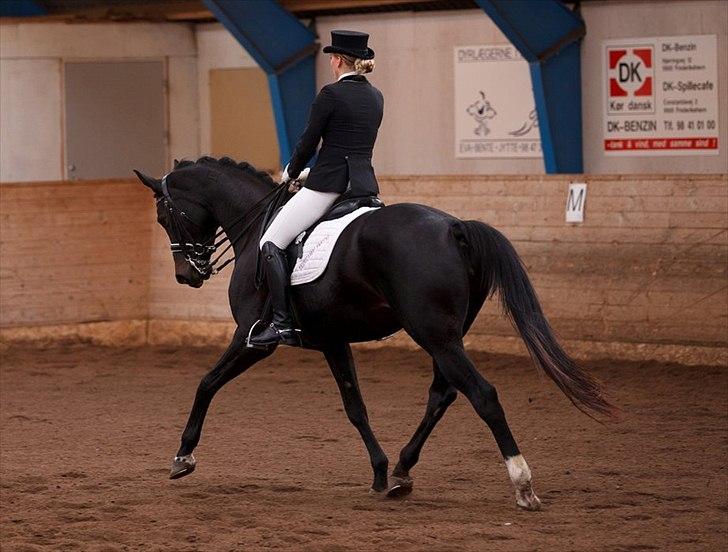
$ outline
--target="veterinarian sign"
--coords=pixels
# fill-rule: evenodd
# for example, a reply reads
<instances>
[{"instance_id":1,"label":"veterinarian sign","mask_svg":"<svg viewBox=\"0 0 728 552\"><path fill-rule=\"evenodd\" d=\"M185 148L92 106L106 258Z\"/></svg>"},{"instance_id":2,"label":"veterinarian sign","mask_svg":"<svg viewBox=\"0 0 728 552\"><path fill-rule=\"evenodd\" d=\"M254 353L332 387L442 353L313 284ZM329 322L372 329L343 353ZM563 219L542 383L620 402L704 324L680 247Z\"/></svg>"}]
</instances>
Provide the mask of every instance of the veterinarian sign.
<instances>
[{"instance_id":1,"label":"veterinarian sign","mask_svg":"<svg viewBox=\"0 0 728 552\"><path fill-rule=\"evenodd\" d=\"M455 154L457 158L541 158L542 154L537 118L528 64L512 45L459 46L455 48Z\"/></svg>"},{"instance_id":2,"label":"veterinarian sign","mask_svg":"<svg viewBox=\"0 0 728 552\"><path fill-rule=\"evenodd\" d=\"M689 155L715 155L719 154L717 44L716 35L697 35L609 40L603 42L604 91L604 151L606 155L628 156Z\"/></svg>"}]
</instances>

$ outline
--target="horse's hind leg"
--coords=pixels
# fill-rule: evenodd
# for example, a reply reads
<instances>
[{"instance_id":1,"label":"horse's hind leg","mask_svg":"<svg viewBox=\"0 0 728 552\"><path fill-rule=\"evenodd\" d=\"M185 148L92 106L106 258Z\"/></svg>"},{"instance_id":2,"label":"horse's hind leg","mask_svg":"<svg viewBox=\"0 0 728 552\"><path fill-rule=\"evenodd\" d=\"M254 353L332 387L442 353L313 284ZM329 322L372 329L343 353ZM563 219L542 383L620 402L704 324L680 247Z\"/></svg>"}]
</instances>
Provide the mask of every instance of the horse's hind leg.
<instances>
[{"instance_id":1,"label":"horse's hind leg","mask_svg":"<svg viewBox=\"0 0 728 552\"><path fill-rule=\"evenodd\" d=\"M511 480L515 487L517 503L520 507L531 510L539 509L540 501L532 490L530 469L519 450L508 425L495 388L480 375L466 354L461 342L433 350L431 354L445 377L455 388L467 397L480 417L484 420L491 430L503 457Z\"/></svg>"},{"instance_id":2,"label":"horse's hind leg","mask_svg":"<svg viewBox=\"0 0 728 552\"><path fill-rule=\"evenodd\" d=\"M411 492L413 485L409 472L419 460L420 453L426 441L437 424L444 415L449 406L453 403L457 396L457 392L442 374L434 360L433 361L433 381L429 391L428 401L424 417L409 442L400 453L400 458L392 473L387 496L392 497L403 496ZM470 297L463 334L468 332L484 301L483 296Z\"/></svg>"},{"instance_id":3,"label":"horse's hind leg","mask_svg":"<svg viewBox=\"0 0 728 552\"><path fill-rule=\"evenodd\" d=\"M429 390L429 396L424 417L410 440L400 453L399 460L392 473L387 496L392 497L404 496L412 491L412 482L409 473L412 468L418 462L420 453L427 439L447 409L457 397L457 393L438 368L437 364L433 360L433 370L434 374L433 381Z\"/></svg>"},{"instance_id":4,"label":"horse's hind leg","mask_svg":"<svg viewBox=\"0 0 728 552\"><path fill-rule=\"evenodd\" d=\"M347 416L359 432L369 453L374 475L372 490L379 492L387 489L387 480L388 460L371 429L365 405L361 396L355 370L355 365L349 344L338 344L325 349L324 354L338 386Z\"/></svg>"},{"instance_id":5,"label":"horse's hind leg","mask_svg":"<svg viewBox=\"0 0 728 552\"><path fill-rule=\"evenodd\" d=\"M252 349L245 346L245 336L237 329L230 345L211 371L204 376L199 383L192 409L190 413L186 427L182 435L180 448L172 463L170 478L177 479L193 472L197 463L192 453L199 441L204 420L210 404L214 396L225 384L245 371L254 364L272 353L273 349L265 350Z\"/></svg>"}]
</instances>

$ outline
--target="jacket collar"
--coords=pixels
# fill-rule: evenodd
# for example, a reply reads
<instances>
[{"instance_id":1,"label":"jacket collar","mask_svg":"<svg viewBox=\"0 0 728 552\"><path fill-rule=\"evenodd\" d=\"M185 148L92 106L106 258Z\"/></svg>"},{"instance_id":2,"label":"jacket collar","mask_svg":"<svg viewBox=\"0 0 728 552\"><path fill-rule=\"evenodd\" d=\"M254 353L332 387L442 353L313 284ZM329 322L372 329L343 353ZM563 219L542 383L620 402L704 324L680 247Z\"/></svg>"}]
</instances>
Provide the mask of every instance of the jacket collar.
<instances>
[{"instance_id":1,"label":"jacket collar","mask_svg":"<svg viewBox=\"0 0 728 552\"><path fill-rule=\"evenodd\" d=\"M369 82L364 75L360 75L355 73L351 73L349 74L345 74L340 77L337 82L347 81L364 82Z\"/></svg>"},{"instance_id":2,"label":"jacket collar","mask_svg":"<svg viewBox=\"0 0 728 552\"><path fill-rule=\"evenodd\" d=\"M344 73L339 76L337 80L337 82L348 77L355 76L358 74L354 71L349 71L351 72Z\"/></svg>"}]
</instances>

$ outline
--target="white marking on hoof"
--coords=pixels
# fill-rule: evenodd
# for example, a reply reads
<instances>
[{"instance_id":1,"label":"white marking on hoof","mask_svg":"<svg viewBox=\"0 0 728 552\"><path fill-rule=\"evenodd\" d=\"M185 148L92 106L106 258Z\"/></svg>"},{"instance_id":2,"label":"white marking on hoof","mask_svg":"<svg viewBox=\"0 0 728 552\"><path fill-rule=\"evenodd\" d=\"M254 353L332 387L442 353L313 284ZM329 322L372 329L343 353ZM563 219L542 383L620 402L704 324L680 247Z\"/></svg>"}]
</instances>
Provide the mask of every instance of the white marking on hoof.
<instances>
[{"instance_id":1,"label":"white marking on hoof","mask_svg":"<svg viewBox=\"0 0 728 552\"><path fill-rule=\"evenodd\" d=\"M528 510L536 510L540 509L541 503L533 490L531 483L531 471L522 455L506 458L505 461L511 480L515 488L517 505Z\"/></svg>"},{"instance_id":2,"label":"white marking on hoof","mask_svg":"<svg viewBox=\"0 0 728 552\"><path fill-rule=\"evenodd\" d=\"M196 460L191 452L189 455L181 456L175 456L174 461L174 462L179 463L184 463L188 465L192 465L192 466L196 465Z\"/></svg>"},{"instance_id":3,"label":"white marking on hoof","mask_svg":"<svg viewBox=\"0 0 728 552\"><path fill-rule=\"evenodd\" d=\"M181 456L175 456L172 465L170 473L170 479L177 479L191 473L195 470L196 460L192 454Z\"/></svg>"},{"instance_id":4,"label":"white marking on hoof","mask_svg":"<svg viewBox=\"0 0 728 552\"><path fill-rule=\"evenodd\" d=\"M505 459L506 466L511 480L516 488L517 488L531 481L531 471L522 455L520 455L509 457Z\"/></svg>"}]
</instances>

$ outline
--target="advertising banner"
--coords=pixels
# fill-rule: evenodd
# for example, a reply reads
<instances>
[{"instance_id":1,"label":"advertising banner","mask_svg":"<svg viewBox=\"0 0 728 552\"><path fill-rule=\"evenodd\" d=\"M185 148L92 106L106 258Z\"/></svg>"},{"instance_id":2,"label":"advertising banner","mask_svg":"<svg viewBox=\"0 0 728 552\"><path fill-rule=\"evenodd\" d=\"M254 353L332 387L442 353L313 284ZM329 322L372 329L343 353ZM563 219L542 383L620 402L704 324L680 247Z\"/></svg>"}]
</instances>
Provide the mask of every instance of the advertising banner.
<instances>
[{"instance_id":1,"label":"advertising banner","mask_svg":"<svg viewBox=\"0 0 728 552\"><path fill-rule=\"evenodd\" d=\"M542 153L535 107L528 64L512 45L495 45L467 46L456 47L454 51L455 79L455 157L460 158L541 158Z\"/></svg>"},{"instance_id":2,"label":"advertising banner","mask_svg":"<svg viewBox=\"0 0 728 552\"><path fill-rule=\"evenodd\" d=\"M717 41L715 35L615 39L603 42L604 102L604 153L613 156L706 155L717 155L719 151L717 55Z\"/></svg>"}]
</instances>

